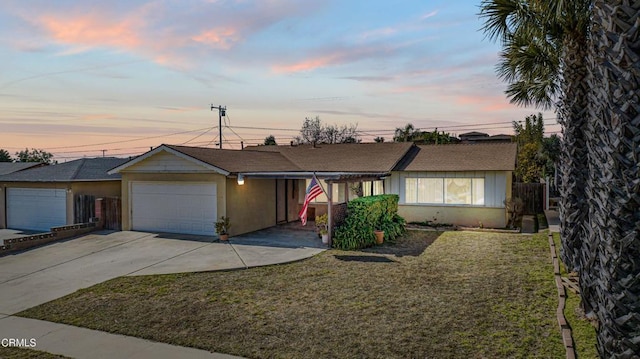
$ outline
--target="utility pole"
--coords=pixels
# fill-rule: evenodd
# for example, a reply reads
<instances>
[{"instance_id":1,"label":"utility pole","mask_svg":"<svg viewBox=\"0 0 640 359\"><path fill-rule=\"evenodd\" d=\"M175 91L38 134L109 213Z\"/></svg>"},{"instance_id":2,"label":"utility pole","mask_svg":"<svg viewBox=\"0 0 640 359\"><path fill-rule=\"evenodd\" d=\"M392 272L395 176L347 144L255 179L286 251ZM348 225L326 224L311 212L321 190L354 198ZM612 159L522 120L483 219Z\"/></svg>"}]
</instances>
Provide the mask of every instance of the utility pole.
<instances>
[{"instance_id":1,"label":"utility pole","mask_svg":"<svg viewBox=\"0 0 640 359\"><path fill-rule=\"evenodd\" d=\"M100 151L102 151L102 156L104 159L105 155L105 154L107 150L104 149Z\"/></svg>"},{"instance_id":2,"label":"utility pole","mask_svg":"<svg viewBox=\"0 0 640 359\"><path fill-rule=\"evenodd\" d=\"M219 113L219 149L222 149L222 117L226 115L226 106L215 106L211 103L211 112L215 109L217 109Z\"/></svg>"}]
</instances>

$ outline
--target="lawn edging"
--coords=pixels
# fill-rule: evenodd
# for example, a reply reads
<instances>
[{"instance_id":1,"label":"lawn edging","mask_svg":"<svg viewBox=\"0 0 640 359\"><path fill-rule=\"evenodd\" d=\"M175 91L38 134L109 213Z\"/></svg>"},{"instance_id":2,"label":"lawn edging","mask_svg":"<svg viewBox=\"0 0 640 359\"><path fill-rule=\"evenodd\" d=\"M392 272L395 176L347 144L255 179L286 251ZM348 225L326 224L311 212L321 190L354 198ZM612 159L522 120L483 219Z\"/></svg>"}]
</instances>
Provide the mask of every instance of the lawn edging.
<instances>
[{"instance_id":1,"label":"lawn edging","mask_svg":"<svg viewBox=\"0 0 640 359\"><path fill-rule=\"evenodd\" d=\"M553 265L554 275L555 282L558 294L558 306L556 314L566 352L566 359L576 359L575 346L571 328L568 323L564 314L565 306L567 297L565 288L561 276L560 267L555 244L552 233L548 233L548 237Z\"/></svg>"},{"instance_id":2,"label":"lawn edging","mask_svg":"<svg viewBox=\"0 0 640 359\"><path fill-rule=\"evenodd\" d=\"M4 239L3 243L0 247L0 254L5 254L11 252L28 249L50 243L51 242L64 240L94 231L101 228L94 222L90 222L86 223L81 223L56 227L52 227L50 232L19 236L14 238Z\"/></svg>"}]
</instances>

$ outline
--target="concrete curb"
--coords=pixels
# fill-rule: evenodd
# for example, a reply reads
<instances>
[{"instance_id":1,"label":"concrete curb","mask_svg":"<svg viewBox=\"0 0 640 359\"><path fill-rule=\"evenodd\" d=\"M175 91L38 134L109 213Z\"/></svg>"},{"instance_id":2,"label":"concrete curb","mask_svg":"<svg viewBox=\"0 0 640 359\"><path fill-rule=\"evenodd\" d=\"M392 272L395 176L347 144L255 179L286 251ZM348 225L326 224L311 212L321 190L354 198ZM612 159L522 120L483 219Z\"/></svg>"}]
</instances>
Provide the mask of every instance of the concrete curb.
<instances>
[{"instance_id":1,"label":"concrete curb","mask_svg":"<svg viewBox=\"0 0 640 359\"><path fill-rule=\"evenodd\" d=\"M9 316L0 319L0 331L10 332L13 338L25 338L33 340L32 349L77 358L105 359L110 358L131 358L144 359L148 358L161 359L179 358L210 359L239 359L243 357L226 354L211 352L206 350L163 343L140 338L57 323L21 317Z\"/></svg>"},{"instance_id":2,"label":"concrete curb","mask_svg":"<svg viewBox=\"0 0 640 359\"><path fill-rule=\"evenodd\" d=\"M566 291L562 281L555 243L553 239L553 234L549 233L548 237L553 265L554 275L554 279L556 286L559 300L556 314L558 323L560 328L564 346L566 351L566 359L575 359L576 357L574 341L573 341L571 328L568 323L564 314L564 311L566 303Z\"/></svg>"}]
</instances>

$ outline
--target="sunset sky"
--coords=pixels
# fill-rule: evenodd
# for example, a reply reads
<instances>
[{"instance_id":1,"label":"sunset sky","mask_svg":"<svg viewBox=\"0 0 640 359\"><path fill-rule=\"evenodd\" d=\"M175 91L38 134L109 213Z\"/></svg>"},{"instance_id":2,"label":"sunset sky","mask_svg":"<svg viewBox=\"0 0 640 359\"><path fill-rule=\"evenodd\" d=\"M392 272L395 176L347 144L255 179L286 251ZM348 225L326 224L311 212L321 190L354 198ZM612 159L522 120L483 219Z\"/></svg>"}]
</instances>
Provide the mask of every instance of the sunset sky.
<instances>
[{"instance_id":1,"label":"sunset sky","mask_svg":"<svg viewBox=\"0 0 640 359\"><path fill-rule=\"evenodd\" d=\"M248 145L260 143L271 133L280 144L286 144L296 135L305 117L319 116L326 124L357 124L364 141L380 135L391 141L394 128L410 123L424 130L440 129L455 134L476 130L493 134L512 133L510 122L538 112L536 108L520 108L509 104L503 93L505 86L494 74L500 46L485 38L478 15L480 0L407 1L301 0L85 1L0 1L0 58L3 68L0 74L0 147L14 153L23 148L39 148L52 152L58 161L87 156L127 156L139 154L163 143L213 147L217 142L218 111L210 111L211 104L228 106L226 124L223 133L223 148L240 148L241 139ZM543 112L547 133L557 133L560 129L552 112Z\"/></svg>"}]
</instances>

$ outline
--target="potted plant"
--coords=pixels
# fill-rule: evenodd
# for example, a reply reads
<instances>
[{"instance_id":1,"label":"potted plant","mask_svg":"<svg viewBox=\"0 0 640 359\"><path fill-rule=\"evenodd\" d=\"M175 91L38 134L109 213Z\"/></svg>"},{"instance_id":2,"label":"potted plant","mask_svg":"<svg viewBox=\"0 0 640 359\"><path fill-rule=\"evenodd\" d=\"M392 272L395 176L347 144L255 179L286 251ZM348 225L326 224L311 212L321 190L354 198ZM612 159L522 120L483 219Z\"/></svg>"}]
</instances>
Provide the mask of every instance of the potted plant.
<instances>
[{"instance_id":1,"label":"potted plant","mask_svg":"<svg viewBox=\"0 0 640 359\"><path fill-rule=\"evenodd\" d=\"M316 216L315 222L318 232L322 239L322 243L328 243L328 215L326 214L321 214L323 215Z\"/></svg>"},{"instance_id":2,"label":"potted plant","mask_svg":"<svg viewBox=\"0 0 640 359\"><path fill-rule=\"evenodd\" d=\"M384 240L384 231L382 230L376 229L375 231L374 229L374 234L376 237L376 244L383 244Z\"/></svg>"},{"instance_id":3,"label":"potted plant","mask_svg":"<svg viewBox=\"0 0 640 359\"><path fill-rule=\"evenodd\" d=\"M215 222L215 225L216 231L219 235L219 240L224 241L228 240L229 236L228 231L230 227L231 226L229 217L222 216L220 220Z\"/></svg>"}]
</instances>

